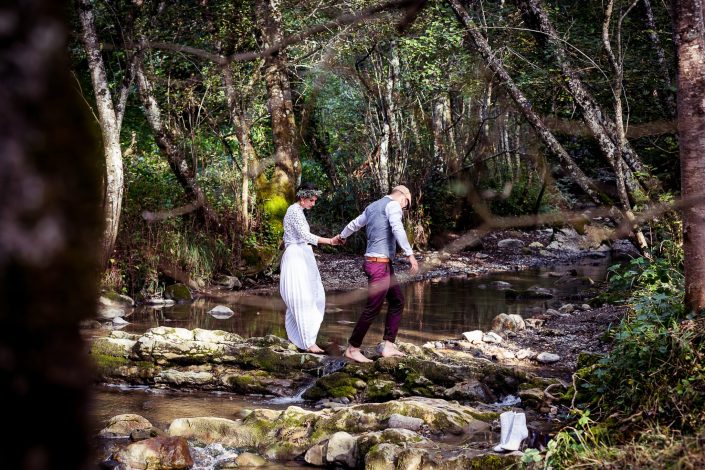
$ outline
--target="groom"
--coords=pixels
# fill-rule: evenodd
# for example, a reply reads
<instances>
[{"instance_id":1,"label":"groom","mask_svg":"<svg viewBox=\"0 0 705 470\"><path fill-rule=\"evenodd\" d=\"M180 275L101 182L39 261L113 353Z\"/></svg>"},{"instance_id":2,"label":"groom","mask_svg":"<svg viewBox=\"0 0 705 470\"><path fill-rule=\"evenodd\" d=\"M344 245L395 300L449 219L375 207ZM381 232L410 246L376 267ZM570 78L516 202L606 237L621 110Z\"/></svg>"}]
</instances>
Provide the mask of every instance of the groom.
<instances>
[{"instance_id":1,"label":"groom","mask_svg":"<svg viewBox=\"0 0 705 470\"><path fill-rule=\"evenodd\" d=\"M360 347L372 322L379 313L386 297L388 305L383 341L377 349L384 357L405 355L394 345L404 306L404 296L394 274L392 263L398 242L411 264L410 274L415 274L418 270L418 264L407 238L402 222L402 210L409 207L412 195L406 186L401 185L393 188L390 194L368 205L362 214L348 224L337 237L344 243L346 238L363 227L366 227L367 245L363 267L368 279L368 294L367 303L354 329L344 356L358 362L373 362L361 352Z\"/></svg>"}]
</instances>

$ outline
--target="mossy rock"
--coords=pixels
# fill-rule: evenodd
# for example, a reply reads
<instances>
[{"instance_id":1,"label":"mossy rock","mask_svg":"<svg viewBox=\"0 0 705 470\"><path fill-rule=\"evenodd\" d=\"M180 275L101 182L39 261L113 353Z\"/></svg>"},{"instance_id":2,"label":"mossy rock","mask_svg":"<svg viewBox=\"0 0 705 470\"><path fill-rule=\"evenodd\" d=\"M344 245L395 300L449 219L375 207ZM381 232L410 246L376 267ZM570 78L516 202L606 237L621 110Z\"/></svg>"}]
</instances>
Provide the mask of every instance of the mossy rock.
<instances>
[{"instance_id":1,"label":"mossy rock","mask_svg":"<svg viewBox=\"0 0 705 470\"><path fill-rule=\"evenodd\" d=\"M383 402L404 396L404 392L400 390L397 384L391 376L387 375L380 375L369 381L366 393L367 400L374 402Z\"/></svg>"},{"instance_id":2,"label":"mossy rock","mask_svg":"<svg viewBox=\"0 0 705 470\"><path fill-rule=\"evenodd\" d=\"M310 388L304 393L303 398L309 400L319 400L323 398L339 398L344 397L353 398L357 395L358 391L367 387L366 383L358 378L349 375L343 372L336 372L320 378L316 381L315 385Z\"/></svg>"},{"instance_id":3,"label":"mossy rock","mask_svg":"<svg viewBox=\"0 0 705 470\"><path fill-rule=\"evenodd\" d=\"M192 295L190 289L186 285L182 284L174 284L166 287L164 293L165 298L174 300L178 302L191 301L192 299Z\"/></svg>"},{"instance_id":4,"label":"mossy rock","mask_svg":"<svg viewBox=\"0 0 705 470\"><path fill-rule=\"evenodd\" d=\"M242 258L245 264L244 268L242 270L242 274L246 276L256 275L268 269L273 263L280 253L279 249L273 247L261 245L255 246L247 246L242 249Z\"/></svg>"}]
</instances>

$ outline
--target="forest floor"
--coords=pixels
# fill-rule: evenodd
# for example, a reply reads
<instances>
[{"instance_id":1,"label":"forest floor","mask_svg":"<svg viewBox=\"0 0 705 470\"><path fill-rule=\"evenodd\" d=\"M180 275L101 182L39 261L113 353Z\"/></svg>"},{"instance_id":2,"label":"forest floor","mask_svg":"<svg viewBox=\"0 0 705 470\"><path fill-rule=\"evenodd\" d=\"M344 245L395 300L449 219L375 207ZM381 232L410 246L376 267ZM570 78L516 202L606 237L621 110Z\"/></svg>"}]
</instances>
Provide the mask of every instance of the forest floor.
<instances>
[{"instance_id":1,"label":"forest floor","mask_svg":"<svg viewBox=\"0 0 705 470\"><path fill-rule=\"evenodd\" d=\"M587 301L606 289L605 279L593 279L584 289L585 297L576 303L574 308L566 307L569 301L555 299L547 300L549 310L524 316L525 320L530 319L531 326L519 331L504 331L500 333L503 338L501 345L481 343L473 345L477 353L506 365L516 366L545 377L555 377L569 382L580 352L605 353L610 347L607 331L618 323L628 308L622 306L606 305L588 308ZM580 262L609 263L610 259L605 251L585 250L577 251L543 250L538 247L528 248L530 243L538 242L547 247L553 236L550 230L516 231L496 231L483 237L482 243L471 251L452 253L432 251L417 253L420 269L416 275L408 275L409 264L403 256L396 259L395 264L399 281L403 283L448 277L473 277L496 273L506 273L541 268L544 274L554 275L557 283L576 273L569 268ZM362 256L343 253L323 253L316 249L316 256L325 290L329 292L346 292L366 287L367 281L362 268ZM278 276L274 275L238 292L241 294L275 295L278 291ZM552 363L536 362L536 353L547 352L559 355L560 360ZM507 239L521 240L524 246L500 247L497 243ZM458 338L449 338L444 346L459 347ZM532 353L521 359L526 350Z\"/></svg>"}]
</instances>

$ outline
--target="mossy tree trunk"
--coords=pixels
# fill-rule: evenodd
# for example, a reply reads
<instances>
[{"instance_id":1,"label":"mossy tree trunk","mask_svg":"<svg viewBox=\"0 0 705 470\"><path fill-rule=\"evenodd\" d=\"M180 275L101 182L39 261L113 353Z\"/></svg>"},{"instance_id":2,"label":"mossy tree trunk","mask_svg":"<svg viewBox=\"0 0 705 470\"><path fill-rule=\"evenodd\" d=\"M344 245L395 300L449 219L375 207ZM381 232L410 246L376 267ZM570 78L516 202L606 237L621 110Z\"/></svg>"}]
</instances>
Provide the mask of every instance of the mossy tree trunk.
<instances>
[{"instance_id":1,"label":"mossy tree trunk","mask_svg":"<svg viewBox=\"0 0 705 470\"><path fill-rule=\"evenodd\" d=\"M3 443L2 467L10 469L93 469L88 437L89 361L84 343L79 333L79 321L95 316L101 232L101 152L97 129L90 127L88 113L68 72L66 14L69 2L53 0L29 0L5 5L0 14L0 84L0 324L0 389L3 395L4 419L13 424Z\"/></svg>"},{"instance_id":2,"label":"mossy tree trunk","mask_svg":"<svg viewBox=\"0 0 705 470\"><path fill-rule=\"evenodd\" d=\"M274 173L268 184L268 192L276 198L284 197L288 201L294 201L294 190L300 176L300 161L298 149L296 145L296 125L294 113L290 81L286 69L286 55L283 49L265 57L264 70L264 78L267 86L268 98L268 106L271 118L271 124L275 155L274 162L275 166ZM262 48L266 49L283 42L281 27L282 18L280 0L257 0L256 9L257 23L261 36Z\"/></svg>"}]
</instances>

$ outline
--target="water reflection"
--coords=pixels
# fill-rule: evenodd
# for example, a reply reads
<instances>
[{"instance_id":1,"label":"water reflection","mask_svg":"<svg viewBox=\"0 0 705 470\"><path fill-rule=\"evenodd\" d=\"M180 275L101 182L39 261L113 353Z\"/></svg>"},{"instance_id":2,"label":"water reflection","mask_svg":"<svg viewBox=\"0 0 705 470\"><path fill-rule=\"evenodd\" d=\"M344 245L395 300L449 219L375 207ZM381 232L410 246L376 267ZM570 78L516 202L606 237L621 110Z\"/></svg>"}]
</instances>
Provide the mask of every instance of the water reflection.
<instances>
[{"instance_id":1,"label":"water reflection","mask_svg":"<svg viewBox=\"0 0 705 470\"><path fill-rule=\"evenodd\" d=\"M398 340L420 344L433 340L459 337L462 332L476 329L487 330L498 313L518 314L527 317L568 301L580 300L581 294L589 284L588 277L594 280L603 280L608 264L606 260L586 260L579 264L549 269L492 275L473 279L460 277L427 280L404 285L405 311ZM231 318L216 318L208 313L217 303L200 298L192 303L160 308L142 307L127 319L131 322L124 330L140 333L151 327L166 326L225 330L245 337L262 336L269 334L285 337L284 320L285 306L277 294L276 296L243 296L225 304L235 312ZM345 345L353 326L365 304L365 289L351 293L328 293L327 298L327 310L319 335L319 345L327 344L329 352L339 345ZM496 286L496 280L511 283L511 288L519 291L535 286L551 289L557 296L553 299L510 299L504 290ZM365 345L372 345L380 340L383 332L383 318L378 318L366 337ZM386 315L386 307L380 316Z\"/></svg>"}]
</instances>

